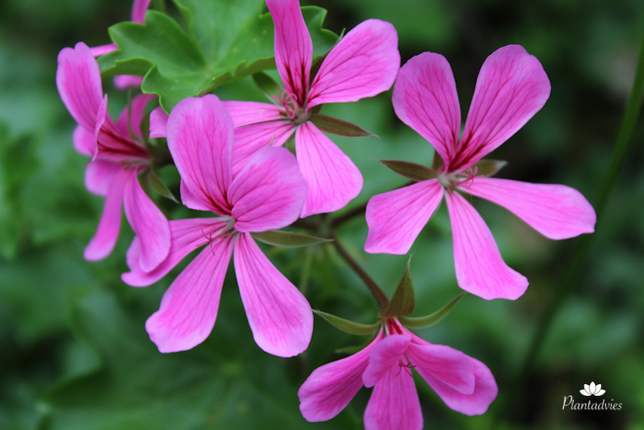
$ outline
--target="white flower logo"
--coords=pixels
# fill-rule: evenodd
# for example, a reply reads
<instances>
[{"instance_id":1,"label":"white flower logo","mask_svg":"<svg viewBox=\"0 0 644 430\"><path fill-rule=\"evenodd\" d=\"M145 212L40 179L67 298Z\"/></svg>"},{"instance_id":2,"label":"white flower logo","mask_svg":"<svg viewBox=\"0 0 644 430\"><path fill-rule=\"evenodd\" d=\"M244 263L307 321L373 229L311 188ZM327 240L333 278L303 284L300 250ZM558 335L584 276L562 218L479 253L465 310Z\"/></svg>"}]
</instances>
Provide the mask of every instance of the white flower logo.
<instances>
[{"instance_id":1,"label":"white flower logo","mask_svg":"<svg viewBox=\"0 0 644 430\"><path fill-rule=\"evenodd\" d=\"M594 382L589 383L591 384L584 384L584 389L579 391L581 394L585 396L590 396L592 395L599 396L603 395L606 391L602 389L601 388L601 384L597 384L596 386Z\"/></svg>"}]
</instances>

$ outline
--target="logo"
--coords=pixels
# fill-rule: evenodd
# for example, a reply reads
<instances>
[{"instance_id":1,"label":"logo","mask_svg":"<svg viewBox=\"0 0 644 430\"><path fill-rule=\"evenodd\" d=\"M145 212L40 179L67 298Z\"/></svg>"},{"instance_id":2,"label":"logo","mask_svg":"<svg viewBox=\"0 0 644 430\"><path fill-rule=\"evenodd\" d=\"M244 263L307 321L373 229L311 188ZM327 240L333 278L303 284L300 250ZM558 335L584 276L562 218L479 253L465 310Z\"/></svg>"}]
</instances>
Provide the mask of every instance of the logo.
<instances>
[{"instance_id":1,"label":"logo","mask_svg":"<svg viewBox=\"0 0 644 430\"><path fill-rule=\"evenodd\" d=\"M581 394L585 396L589 396L593 395L595 396L599 396L603 395L606 391L602 389L601 388L601 384L597 384L596 386L594 382L590 382L592 383L590 385L586 384L584 384L584 389L579 391Z\"/></svg>"},{"instance_id":2,"label":"logo","mask_svg":"<svg viewBox=\"0 0 644 430\"><path fill-rule=\"evenodd\" d=\"M581 402L576 402L572 395L564 396L562 410L568 408L571 410L592 410L617 411L622 409L623 404L620 402L616 402L612 398L609 402L604 399L597 401L589 400ZM588 397L595 396L603 396L606 392L606 390L602 389L602 385L592 382L589 384L584 384L584 388L579 392L584 396Z\"/></svg>"}]
</instances>

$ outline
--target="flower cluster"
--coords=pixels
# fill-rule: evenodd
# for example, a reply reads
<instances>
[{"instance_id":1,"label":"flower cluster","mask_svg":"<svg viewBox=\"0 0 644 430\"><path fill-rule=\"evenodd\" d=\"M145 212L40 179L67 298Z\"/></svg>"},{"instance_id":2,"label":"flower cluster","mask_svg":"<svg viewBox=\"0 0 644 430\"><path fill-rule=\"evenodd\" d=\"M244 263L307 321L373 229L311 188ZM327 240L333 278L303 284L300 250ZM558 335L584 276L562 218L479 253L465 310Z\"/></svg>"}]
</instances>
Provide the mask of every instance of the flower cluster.
<instances>
[{"instance_id":1,"label":"flower cluster","mask_svg":"<svg viewBox=\"0 0 644 430\"><path fill-rule=\"evenodd\" d=\"M118 240L122 205L135 237L127 253L128 272L121 275L124 282L135 287L149 286L165 276L192 251L204 247L165 291L159 310L148 319L145 328L161 353L189 350L207 339L214 326L225 276L231 259L248 321L256 344L267 353L281 357L293 357L308 349L313 330L313 313L306 297L265 257L254 238L292 237L278 230L306 217L341 210L361 192L364 178L352 160L324 133L359 136L370 135L357 126L319 114L322 104L355 102L393 89L393 107L398 117L435 147L435 161L432 168L404 161L383 160L384 164L413 181L410 185L372 197L366 206L367 238L364 251L371 253L406 254L444 197L452 226L456 278L460 288L485 299L518 299L529 285L526 278L506 265L490 231L466 196L481 197L503 206L549 239L564 239L594 231L595 211L579 192L564 185L534 184L491 178L501 164L483 158L516 133L544 105L550 94L550 82L539 61L518 44L498 49L483 63L462 135L460 109L453 74L445 57L428 51L409 60L401 69L397 32L390 23L371 18L352 29L318 60L314 58L313 43L298 0L265 0L274 24L274 59L283 86L272 96L273 104L254 101L220 100L214 93L184 98L166 110L153 93L137 95L114 123L109 115L96 56L112 53L120 48L113 44L91 48L81 42L60 52L56 80L62 101L78 124L73 134L74 148L90 158L84 180L89 191L105 197L105 207L95 235L85 250L85 259L98 260L109 256ZM363 386L374 387L364 418L366 429L421 429L424 421L411 372L416 371L451 409L468 415L483 414L496 397L498 388L490 370L481 362L447 346L430 344L406 329L404 316L413 310L413 304L384 309L386 298L373 281L367 283L381 306L377 333L371 343L355 355L324 365L313 372L299 390L301 412L308 421L327 421L339 413ZM153 176L156 164L172 162L180 175L181 202L189 209L208 213L206 217L168 220L141 185L140 178ZM131 20L142 25L151 0L135 0ZM141 76L120 75L115 82L117 88L141 87ZM335 238L299 237L307 244ZM168 156L162 160L157 149L167 143Z\"/></svg>"}]
</instances>

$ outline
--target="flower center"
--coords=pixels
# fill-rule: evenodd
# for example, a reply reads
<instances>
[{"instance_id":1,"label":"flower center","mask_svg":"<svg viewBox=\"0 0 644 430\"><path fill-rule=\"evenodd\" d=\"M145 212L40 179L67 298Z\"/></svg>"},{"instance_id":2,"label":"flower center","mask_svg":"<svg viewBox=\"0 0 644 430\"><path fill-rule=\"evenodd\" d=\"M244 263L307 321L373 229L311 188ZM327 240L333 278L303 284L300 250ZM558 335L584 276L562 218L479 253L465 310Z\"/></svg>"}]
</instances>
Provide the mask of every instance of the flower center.
<instances>
[{"instance_id":1,"label":"flower center","mask_svg":"<svg viewBox=\"0 0 644 430\"><path fill-rule=\"evenodd\" d=\"M222 217L223 219L227 219L227 223L223 228L219 225L215 225L207 227L203 227L201 231L203 236L206 240L206 241L198 245L197 248L209 243L212 243L215 239L220 238L225 238L230 236L236 233L234 226L235 222L234 218L225 216L227 217Z\"/></svg>"},{"instance_id":2,"label":"flower center","mask_svg":"<svg viewBox=\"0 0 644 430\"><path fill-rule=\"evenodd\" d=\"M302 109L297 102L297 98L294 94L287 92L289 91L284 90L281 94L279 98L277 96L273 96L273 99L284 108L284 114L289 120L297 125L301 124L309 120L311 116L311 114Z\"/></svg>"},{"instance_id":3,"label":"flower center","mask_svg":"<svg viewBox=\"0 0 644 430\"><path fill-rule=\"evenodd\" d=\"M467 170L457 173L446 173L438 175L437 179L442 186L449 191L453 191L456 186L460 187L465 188L469 187L477 176L484 176L482 175L478 175L478 167L474 166L467 169Z\"/></svg>"},{"instance_id":4,"label":"flower center","mask_svg":"<svg viewBox=\"0 0 644 430\"><path fill-rule=\"evenodd\" d=\"M395 376L401 375L400 374L404 368L405 372L409 374L409 376L413 376L412 375L411 369L415 368L416 366L408 362L407 363L403 363L403 359L400 359L398 364L399 366L399 370L397 374Z\"/></svg>"}]
</instances>

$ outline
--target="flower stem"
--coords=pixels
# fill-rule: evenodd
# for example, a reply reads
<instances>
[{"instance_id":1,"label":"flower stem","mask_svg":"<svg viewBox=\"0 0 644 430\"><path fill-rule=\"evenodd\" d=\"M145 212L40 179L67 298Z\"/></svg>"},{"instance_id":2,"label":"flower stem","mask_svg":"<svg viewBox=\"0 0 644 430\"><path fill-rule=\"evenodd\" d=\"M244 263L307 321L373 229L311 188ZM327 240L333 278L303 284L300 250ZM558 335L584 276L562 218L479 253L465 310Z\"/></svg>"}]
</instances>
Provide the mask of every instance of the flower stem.
<instances>
[{"instance_id":1,"label":"flower stem","mask_svg":"<svg viewBox=\"0 0 644 430\"><path fill-rule=\"evenodd\" d=\"M340 255L352 269L364 282L374 297L381 311L387 308L389 301L387 297L378 285L356 261L349 254L345 248L341 245L339 240L335 236L335 234L331 233L331 237L334 239L333 244Z\"/></svg>"},{"instance_id":2,"label":"flower stem","mask_svg":"<svg viewBox=\"0 0 644 430\"><path fill-rule=\"evenodd\" d=\"M595 209L598 217L598 225L611 193L617 180L623 163L641 110L642 100L644 96L644 35L643 37L633 85L626 107L623 119L616 143L612 153L610 163L601 185L595 205ZM553 320L565 298L573 291L578 281L592 241L595 235L585 235L577 244L577 248L567 272L557 293L546 313L542 317L524 361L518 380L519 387L524 384L537 359L540 350L552 324Z\"/></svg>"},{"instance_id":3,"label":"flower stem","mask_svg":"<svg viewBox=\"0 0 644 430\"><path fill-rule=\"evenodd\" d=\"M334 228L343 223L357 216L364 215L366 208L366 203L365 203L337 217L332 219L330 223L331 227Z\"/></svg>"}]
</instances>

